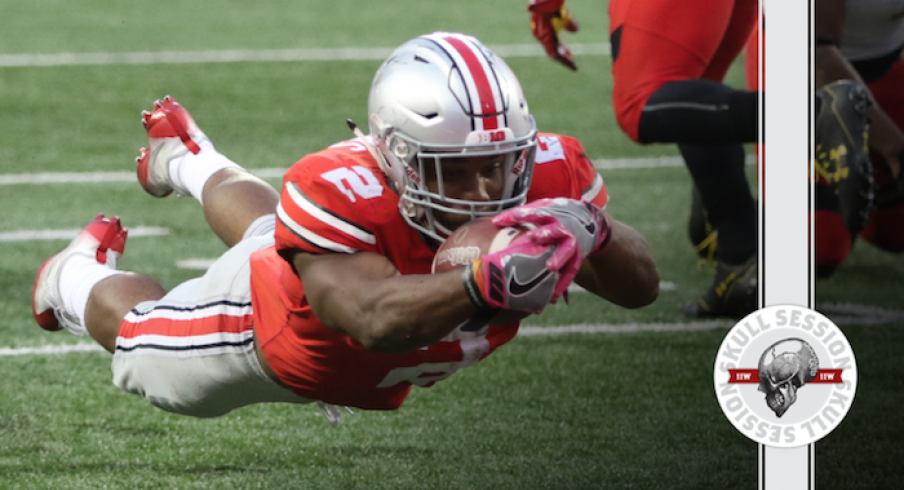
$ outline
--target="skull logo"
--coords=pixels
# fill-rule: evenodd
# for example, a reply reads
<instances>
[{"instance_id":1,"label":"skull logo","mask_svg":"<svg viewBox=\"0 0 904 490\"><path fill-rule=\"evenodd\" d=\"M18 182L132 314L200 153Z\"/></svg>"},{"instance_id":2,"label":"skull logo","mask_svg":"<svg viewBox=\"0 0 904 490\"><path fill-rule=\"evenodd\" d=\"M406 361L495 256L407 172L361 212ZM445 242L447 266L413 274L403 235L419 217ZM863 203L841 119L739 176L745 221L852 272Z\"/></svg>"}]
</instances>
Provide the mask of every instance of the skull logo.
<instances>
[{"instance_id":1,"label":"skull logo","mask_svg":"<svg viewBox=\"0 0 904 490\"><path fill-rule=\"evenodd\" d=\"M819 369L819 361L815 351L807 342L797 338L789 338L772 344L761 356L759 362L759 391L765 393L766 403L773 412L780 418L797 399L797 392L805 383L814 380Z\"/></svg>"}]
</instances>

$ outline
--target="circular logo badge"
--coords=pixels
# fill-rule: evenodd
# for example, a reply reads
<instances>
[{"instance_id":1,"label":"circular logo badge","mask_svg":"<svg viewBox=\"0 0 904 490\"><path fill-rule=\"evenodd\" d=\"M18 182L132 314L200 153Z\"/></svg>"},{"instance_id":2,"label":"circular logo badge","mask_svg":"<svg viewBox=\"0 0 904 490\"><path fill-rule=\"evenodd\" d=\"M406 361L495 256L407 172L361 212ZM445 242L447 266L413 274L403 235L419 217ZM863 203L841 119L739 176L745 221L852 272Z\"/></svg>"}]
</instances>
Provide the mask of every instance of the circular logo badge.
<instances>
[{"instance_id":1,"label":"circular logo badge","mask_svg":"<svg viewBox=\"0 0 904 490\"><path fill-rule=\"evenodd\" d=\"M745 317L728 332L717 354L714 369L714 385L717 398L726 417L742 434L763 445L784 448L804 446L817 441L832 431L848 412L855 395L858 377L854 354L842 331L821 313L800 306L778 305L761 309Z\"/></svg>"}]
</instances>

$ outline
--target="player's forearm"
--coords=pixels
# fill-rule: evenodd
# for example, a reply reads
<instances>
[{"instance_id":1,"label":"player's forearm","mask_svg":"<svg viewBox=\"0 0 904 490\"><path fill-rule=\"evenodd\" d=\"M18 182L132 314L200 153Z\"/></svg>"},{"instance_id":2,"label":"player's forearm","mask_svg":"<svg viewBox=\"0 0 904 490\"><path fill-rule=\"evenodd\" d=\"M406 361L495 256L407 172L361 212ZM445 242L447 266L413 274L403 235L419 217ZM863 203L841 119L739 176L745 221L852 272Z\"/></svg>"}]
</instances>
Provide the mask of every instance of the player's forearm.
<instances>
[{"instance_id":1,"label":"player's forearm","mask_svg":"<svg viewBox=\"0 0 904 490\"><path fill-rule=\"evenodd\" d=\"M611 219L612 231L612 238L602 255L586 257L575 281L584 288L614 303L627 308L637 308L651 304L659 295L659 274L645 238L633 228L617 221Z\"/></svg>"},{"instance_id":2,"label":"player's forearm","mask_svg":"<svg viewBox=\"0 0 904 490\"><path fill-rule=\"evenodd\" d=\"M465 292L460 272L432 275L403 275L384 257L371 253L361 252L350 255L339 254L322 256L300 253L293 258L293 262L305 286L306 297L315 315L329 328L347 334L369 349L380 353L402 353L435 343L476 312Z\"/></svg>"},{"instance_id":3,"label":"player's forearm","mask_svg":"<svg viewBox=\"0 0 904 490\"><path fill-rule=\"evenodd\" d=\"M390 354L405 353L437 342L477 312L465 293L460 270L443 274L431 275L399 275L378 284L362 298L359 304L360 312L344 321L357 333L356 339L372 351Z\"/></svg>"}]
</instances>

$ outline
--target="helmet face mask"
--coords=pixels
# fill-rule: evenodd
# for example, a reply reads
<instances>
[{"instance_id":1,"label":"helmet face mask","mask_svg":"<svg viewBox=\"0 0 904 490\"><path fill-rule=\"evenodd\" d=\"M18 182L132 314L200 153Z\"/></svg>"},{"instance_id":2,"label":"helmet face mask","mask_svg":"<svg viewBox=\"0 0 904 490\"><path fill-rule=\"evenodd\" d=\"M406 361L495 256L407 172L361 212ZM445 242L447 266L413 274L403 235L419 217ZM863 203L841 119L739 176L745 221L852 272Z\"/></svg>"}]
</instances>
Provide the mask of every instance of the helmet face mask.
<instances>
[{"instance_id":1,"label":"helmet face mask","mask_svg":"<svg viewBox=\"0 0 904 490\"><path fill-rule=\"evenodd\" d=\"M409 224L431 238L441 242L458 224L482 216L490 216L525 202L533 171L536 142L536 127L516 78L504 62L473 38L459 34L435 33L414 39L398 48L381 67L374 80L369 100L370 130L384 171L400 197L400 211ZM454 194L453 187L443 176L450 166L480 158L498 160L501 179L496 194L470 200Z\"/></svg>"}]
</instances>

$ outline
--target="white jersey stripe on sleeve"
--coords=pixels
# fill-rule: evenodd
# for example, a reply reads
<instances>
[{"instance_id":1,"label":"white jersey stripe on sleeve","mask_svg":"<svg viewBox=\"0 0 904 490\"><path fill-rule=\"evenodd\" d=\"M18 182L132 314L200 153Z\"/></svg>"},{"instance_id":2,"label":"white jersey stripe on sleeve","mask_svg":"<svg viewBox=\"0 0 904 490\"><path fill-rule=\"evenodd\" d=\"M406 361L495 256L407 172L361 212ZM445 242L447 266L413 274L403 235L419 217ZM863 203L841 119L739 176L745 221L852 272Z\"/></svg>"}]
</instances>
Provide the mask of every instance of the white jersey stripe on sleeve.
<instances>
[{"instance_id":1,"label":"white jersey stripe on sleeve","mask_svg":"<svg viewBox=\"0 0 904 490\"><path fill-rule=\"evenodd\" d=\"M595 199L602 189L604 183L603 179L601 175L597 174L592 183L587 189L585 189L582 195L582 200L586 202L591 202Z\"/></svg>"},{"instance_id":2,"label":"white jersey stripe on sleeve","mask_svg":"<svg viewBox=\"0 0 904 490\"><path fill-rule=\"evenodd\" d=\"M316 234L294 221L284 209L281 202L277 207L277 216L282 224L298 237L314 246L327 251L342 253L354 253L359 251L351 247L338 243Z\"/></svg>"},{"instance_id":3,"label":"white jersey stripe on sleeve","mask_svg":"<svg viewBox=\"0 0 904 490\"><path fill-rule=\"evenodd\" d=\"M310 201L298 188L294 182L290 182L287 186L288 193L294 203L303 211L324 223L356 239L369 244L375 244L376 240L373 234L328 212L315 203Z\"/></svg>"}]
</instances>

